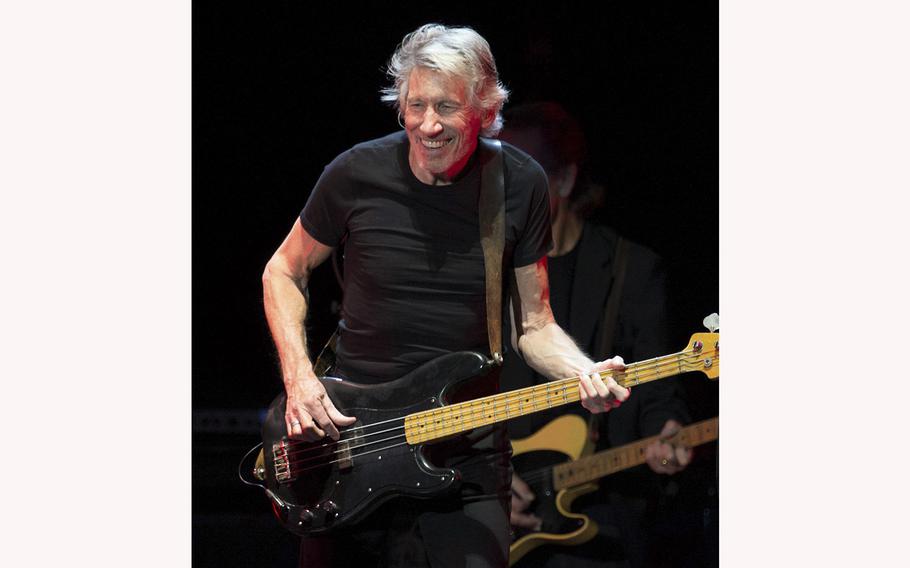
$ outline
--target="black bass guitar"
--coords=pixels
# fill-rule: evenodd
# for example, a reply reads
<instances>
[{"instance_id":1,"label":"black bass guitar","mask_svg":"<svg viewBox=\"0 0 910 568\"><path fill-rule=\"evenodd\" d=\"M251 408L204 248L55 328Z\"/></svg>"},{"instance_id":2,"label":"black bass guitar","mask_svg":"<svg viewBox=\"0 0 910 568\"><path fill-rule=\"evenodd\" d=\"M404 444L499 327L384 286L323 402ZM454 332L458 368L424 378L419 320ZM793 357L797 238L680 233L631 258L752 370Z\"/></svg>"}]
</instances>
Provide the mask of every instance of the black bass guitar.
<instances>
[{"instance_id":1,"label":"black bass guitar","mask_svg":"<svg viewBox=\"0 0 910 568\"><path fill-rule=\"evenodd\" d=\"M598 526L589 516L570 512L574 499L597 489L596 481L611 474L645 463L645 452L648 446L661 437L654 436L582 457L578 457L588 438L588 428L585 420L575 414L567 414L552 421L527 438L512 441L514 459L536 453L560 453L571 457L571 461L519 473L537 497L528 511L540 517L542 524L539 531L516 529L516 538L510 546L510 566L514 565L534 549L544 545L576 546L589 541L598 533ZM718 420L716 417L684 427L666 441L674 445L698 446L718 439Z\"/></svg>"},{"instance_id":2,"label":"black bass guitar","mask_svg":"<svg viewBox=\"0 0 910 568\"><path fill-rule=\"evenodd\" d=\"M458 487L460 475L456 469L435 466L428 457L424 445L475 429L556 406L580 401L578 376L526 388L454 403L456 395L474 390L495 367L486 357L476 352L456 352L434 359L401 378L372 387L328 377L321 379L331 400L342 413L358 418L356 423L340 430L341 439L306 442L288 439L284 419L286 398L282 393L269 408L263 428L263 443L250 450L240 464L241 480L264 489L281 524L297 535L317 535L356 523L386 501L399 496L430 500ZM624 372L602 371L601 377L611 376L621 385L628 387L690 371L702 371L711 379L719 374L719 333L694 333L685 349L677 353L627 365Z\"/></svg>"}]
</instances>

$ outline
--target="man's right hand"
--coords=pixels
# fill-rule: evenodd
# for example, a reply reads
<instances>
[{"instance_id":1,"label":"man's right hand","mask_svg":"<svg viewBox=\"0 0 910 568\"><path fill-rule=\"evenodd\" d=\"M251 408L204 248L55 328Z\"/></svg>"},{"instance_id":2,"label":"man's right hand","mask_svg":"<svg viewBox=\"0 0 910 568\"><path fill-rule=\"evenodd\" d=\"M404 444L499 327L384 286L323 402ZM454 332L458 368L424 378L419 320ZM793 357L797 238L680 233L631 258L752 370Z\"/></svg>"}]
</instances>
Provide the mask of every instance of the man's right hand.
<instances>
[{"instance_id":1,"label":"man's right hand","mask_svg":"<svg viewBox=\"0 0 910 568\"><path fill-rule=\"evenodd\" d=\"M337 441L340 436L338 427L349 426L355 422L356 418L343 415L335 406L327 395L324 387L320 381L314 376L310 378L291 381L286 384L287 399L285 420L288 434L292 438L308 441L317 441L327 436Z\"/></svg>"},{"instance_id":2,"label":"man's right hand","mask_svg":"<svg viewBox=\"0 0 910 568\"><path fill-rule=\"evenodd\" d=\"M510 523L512 526L526 529L533 531L540 531L542 524L542 519L531 513L525 512L535 499L535 496L528 485L518 475L513 473L511 484L511 500Z\"/></svg>"}]
</instances>

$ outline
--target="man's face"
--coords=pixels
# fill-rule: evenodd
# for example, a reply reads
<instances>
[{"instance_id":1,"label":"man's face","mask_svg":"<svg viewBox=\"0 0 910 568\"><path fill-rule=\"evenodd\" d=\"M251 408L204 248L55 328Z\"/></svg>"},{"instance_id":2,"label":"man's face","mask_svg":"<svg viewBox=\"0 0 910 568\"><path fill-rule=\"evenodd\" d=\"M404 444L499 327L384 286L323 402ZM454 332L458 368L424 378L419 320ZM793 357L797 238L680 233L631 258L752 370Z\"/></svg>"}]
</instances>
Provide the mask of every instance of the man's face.
<instances>
[{"instance_id":1,"label":"man's face","mask_svg":"<svg viewBox=\"0 0 910 568\"><path fill-rule=\"evenodd\" d=\"M417 67L410 73L404 113L405 128L409 139L409 161L412 171L419 180L430 185L448 185L464 168L476 147L481 129L492 122L492 116L485 121L477 111L469 106L467 85L463 79L448 76L433 70Z\"/></svg>"}]
</instances>

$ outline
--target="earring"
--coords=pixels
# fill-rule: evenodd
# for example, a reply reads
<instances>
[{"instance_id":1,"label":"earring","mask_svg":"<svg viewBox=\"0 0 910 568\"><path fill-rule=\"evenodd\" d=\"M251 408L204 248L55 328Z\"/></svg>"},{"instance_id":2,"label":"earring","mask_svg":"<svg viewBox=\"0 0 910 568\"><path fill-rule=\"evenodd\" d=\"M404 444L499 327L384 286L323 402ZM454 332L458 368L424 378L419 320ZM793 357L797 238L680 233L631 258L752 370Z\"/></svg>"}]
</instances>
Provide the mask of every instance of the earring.
<instances>
[{"instance_id":1,"label":"earring","mask_svg":"<svg viewBox=\"0 0 910 568\"><path fill-rule=\"evenodd\" d=\"M405 125L404 125L401 113L400 114L400 110L397 114L397 116L398 124L402 127L400 128L405 129Z\"/></svg>"}]
</instances>

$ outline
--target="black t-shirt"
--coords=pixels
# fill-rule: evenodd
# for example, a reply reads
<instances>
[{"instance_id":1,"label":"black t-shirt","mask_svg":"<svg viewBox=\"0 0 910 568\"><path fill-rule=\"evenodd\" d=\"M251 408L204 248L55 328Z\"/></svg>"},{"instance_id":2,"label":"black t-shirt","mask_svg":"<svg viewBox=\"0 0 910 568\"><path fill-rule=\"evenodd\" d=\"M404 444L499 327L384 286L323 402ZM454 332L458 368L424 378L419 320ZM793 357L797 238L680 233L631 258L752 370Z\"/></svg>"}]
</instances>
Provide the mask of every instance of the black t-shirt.
<instances>
[{"instance_id":1,"label":"black t-shirt","mask_svg":"<svg viewBox=\"0 0 910 568\"><path fill-rule=\"evenodd\" d=\"M462 178L448 186L423 185L413 174L408 163L408 139L403 131L354 146L327 165L300 215L303 228L318 241L333 248L344 241L344 293L337 354L338 373L362 384L395 380L425 362L446 353L463 350L488 351L485 297L485 277L478 216L480 166L473 158ZM504 269L535 263L551 246L546 174L534 160L513 146L503 142L506 218Z\"/></svg>"}]
</instances>

